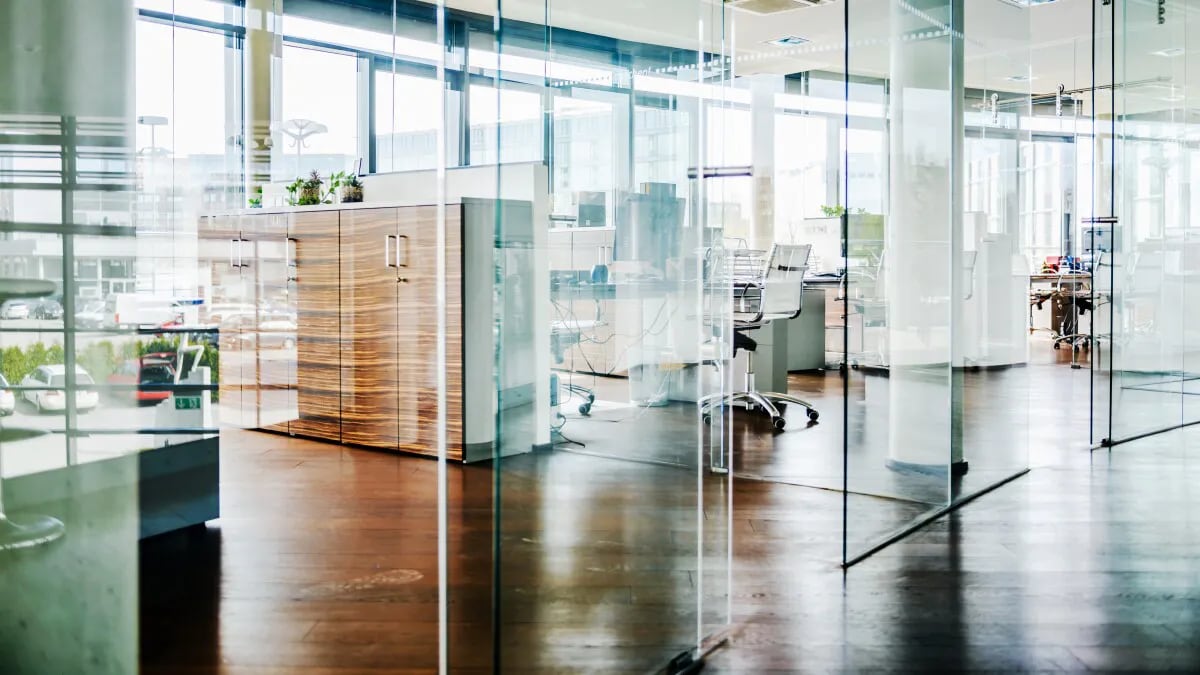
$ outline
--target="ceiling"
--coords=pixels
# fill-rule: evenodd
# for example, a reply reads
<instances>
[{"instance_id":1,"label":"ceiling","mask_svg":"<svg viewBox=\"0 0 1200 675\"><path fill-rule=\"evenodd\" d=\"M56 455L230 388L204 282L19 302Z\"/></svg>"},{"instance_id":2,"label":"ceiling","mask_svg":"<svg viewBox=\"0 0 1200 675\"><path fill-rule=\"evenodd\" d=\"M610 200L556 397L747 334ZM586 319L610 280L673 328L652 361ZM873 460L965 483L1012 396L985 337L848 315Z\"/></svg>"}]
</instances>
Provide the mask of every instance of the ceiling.
<instances>
[{"instance_id":1,"label":"ceiling","mask_svg":"<svg viewBox=\"0 0 1200 675\"><path fill-rule=\"evenodd\" d=\"M1020 7L1007 0L964 0L966 87L1017 93L1052 94L1061 83L1068 91L1092 86L1092 0L1061 0L1034 7ZM887 77L891 59L893 14L900 12L896 0L837 0L820 6L803 6L768 14L725 9L728 43L735 47L737 75L764 73L785 74L813 70L844 71L846 41L850 44L850 70L853 74ZM505 17L628 40L691 49L699 47L702 30L706 51L720 52L721 5L715 0L502 0ZM1174 56L1155 55L1153 51L1200 38L1200 9L1180 0L1169 0L1172 21L1161 27L1156 20L1157 5L1147 0L1128 0L1121 10L1127 22L1119 70L1125 81L1140 81L1170 74L1179 86L1200 71L1200 49ZM1153 82L1126 90L1125 109L1154 110L1181 108L1185 87ZM447 0L447 6L483 14L494 14L498 0ZM807 40L798 46L778 46L767 43L789 35ZM925 19L907 16L908 27L936 25ZM844 2L852 2L849 30L845 30ZM1107 40L1097 43L1100 55L1109 54ZM1107 70L1096 75L1102 84L1108 77Z\"/></svg>"}]
</instances>

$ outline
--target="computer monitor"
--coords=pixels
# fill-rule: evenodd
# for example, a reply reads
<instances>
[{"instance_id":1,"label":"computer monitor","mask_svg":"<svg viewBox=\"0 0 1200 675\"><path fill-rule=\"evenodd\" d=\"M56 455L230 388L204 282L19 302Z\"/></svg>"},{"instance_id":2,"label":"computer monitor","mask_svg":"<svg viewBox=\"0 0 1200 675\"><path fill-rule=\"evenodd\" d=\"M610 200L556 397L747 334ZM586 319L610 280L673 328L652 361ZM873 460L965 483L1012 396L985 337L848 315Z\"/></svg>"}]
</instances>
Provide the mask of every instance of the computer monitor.
<instances>
[{"instance_id":1,"label":"computer monitor","mask_svg":"<svg viewBox=\"0 0 1200 675\"><path fill-rule=\"evenodd\" d=\"M601 227L606 225L606 209L607 193L600 191L580 191L576 193L577 199L577 227Z\"/></svg>"},{"instance_id":2,"label":"computer monitor","mask_svg":"<svg viewBox=\"0 0 1200 675\"><path fill-rule=\"evenodd\" d=\"M613 261L640 262L653 269L662 270L666 260L680 256L678 249L684 214L683 200L675 198L673 190L660 190L623 195L618 209L615 227Z\"/></svg>"}]
</instances>

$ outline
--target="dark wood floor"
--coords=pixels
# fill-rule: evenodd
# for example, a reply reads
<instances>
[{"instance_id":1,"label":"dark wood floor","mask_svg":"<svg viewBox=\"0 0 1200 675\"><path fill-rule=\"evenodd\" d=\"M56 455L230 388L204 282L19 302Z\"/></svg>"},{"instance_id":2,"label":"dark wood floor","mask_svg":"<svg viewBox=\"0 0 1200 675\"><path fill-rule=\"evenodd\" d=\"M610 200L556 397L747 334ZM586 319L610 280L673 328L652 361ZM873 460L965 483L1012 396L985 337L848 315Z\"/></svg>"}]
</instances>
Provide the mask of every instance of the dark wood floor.
<instances>
[{"instance_id":1,"label":"dark wood floor","mask_svg":"<svg viewBox=\"0 0 1200 675\"><path fill-rule=\"evenodd\" d=\"M803 539L815 527L803 509L805 495L799 491L737 492L739 518L754 513L750 525L736 532L740 584L735 601L737 627L730 646L711 657L708 671L737 673L783 671L816 672L1200 672L1200 483L1200 464L1193 455L1200 446L1200 430L1187 430L1144 440L1034 469L1029 475L988 495L849 570L844 576L822 563Z\"/></svg>"},{"instance_id":2,"label":"dark wood floor","mask_svg":"<svg viewBox=\"0 0 1200 675\"><path fill-rule=\"evenodd\" d=\"M498 478L489 467L450 467L450 661L453 672L489 672L498 660L504 672L650 672L694 641L698 624L706 632L722 626L731 578L733 626L730 644L712 656L708 669L717 672L848 672L1200 670L1200 519L1196 519L1200 463L1188 460L1200 431L1175 432L1094 455L1050 441L1032 455L1033 472L847 571L841 572L841 494L761 476L775 470L781 476L811 461L818 427L780 435L760 434L747 419L735 452L737 478L732 519L727 517L728 479L709 475L698 486L694 440L670 462L646 463L558 451L507 460ZM223 435L222 518L203 532L165 536L143 543L141 563L141 657L145 673L427 673L437 666L436 464L428 460L349 449L252 432ZM1087 422L1061 388L1081 386L1058 374L1035 396L1030 433L1051 438ZM633 437L608 440L653 461L649 448L671 447L672 423L641 417ZM732 535L732 571L725 549ZM798 375L796 388L815 384ZM496 493L501 517L493 520Z\"/></svg>"}]
</instances>

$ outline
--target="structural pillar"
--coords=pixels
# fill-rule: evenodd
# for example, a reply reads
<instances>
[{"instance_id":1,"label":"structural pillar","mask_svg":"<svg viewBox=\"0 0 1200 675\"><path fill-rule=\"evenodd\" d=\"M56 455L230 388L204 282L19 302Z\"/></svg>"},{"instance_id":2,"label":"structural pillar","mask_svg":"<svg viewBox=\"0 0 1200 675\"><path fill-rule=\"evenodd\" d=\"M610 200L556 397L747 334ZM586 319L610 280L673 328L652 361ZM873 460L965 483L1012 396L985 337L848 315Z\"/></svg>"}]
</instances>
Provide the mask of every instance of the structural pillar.
<instances>
[{"instance_id":1,"label":"structural pillar","mask_svg":"<svg viewBox=\"0 0 1200 675\"><path fill-rule=\"evenodd\" d=\"M754 249L767 250L774 243L775 209L774 179L775 175L775 95L784 91L784 76L767 74L748 77L752 99L751 115L753 191L754 200L749 246Z\"/></svg>"},{"instance_id":2,"label":"structural pillar","mask_svg":"<svg viewBox=\"0 0 1200 675\"><path fill-rule=\"evenodd\" d=\"M248 198L253 197L259 187L271 180L273 152L282 152L283 148L279 147L277 128L281 108L282 60L282 0L247 0L245 7L246 34L243 55L243 92L245 128L243 137L245 189Z\"/></svg>"},{"instance_id":3,"label":"structural pillar","mask_svg":"<svg viewBox=\"0 0 1200 675\"><path fill-rule=\"evenodd\" d=\"M889 467L902 471L943 472L950 466L965 470L961 454L961 387L955 384L953 331L963 289L962 237L963 61L962 22L964 0L913 0L891 3L890 84L890 149L889 206L886 225L885 273L888 302L889 396Z\"/></svg>"}]
</instances>

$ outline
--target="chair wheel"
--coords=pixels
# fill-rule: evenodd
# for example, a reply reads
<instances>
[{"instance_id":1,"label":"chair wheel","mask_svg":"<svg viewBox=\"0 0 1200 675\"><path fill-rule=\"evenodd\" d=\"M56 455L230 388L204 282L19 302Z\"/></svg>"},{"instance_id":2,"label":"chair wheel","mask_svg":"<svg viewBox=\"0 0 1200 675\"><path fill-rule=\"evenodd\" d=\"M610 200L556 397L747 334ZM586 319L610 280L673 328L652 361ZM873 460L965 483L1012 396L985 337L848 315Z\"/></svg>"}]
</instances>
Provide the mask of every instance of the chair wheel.
<instances>
[{"instance_id":1,"label":"chair wheel","mask_svg":"<svg viewBox=\"0 0 1200 675\"><path fill-rule=\"evenodd\" d=\"M818 420L819 416L819 412L817 410L809 409L807 413L809 420L814 422Z\"/></svg>"},{"instance_id":2,"label":"chair wheel","mask_svg":"<svg viewBox=\"0 0 1200 675\"><path fill-rule=\"evenodd\" d=\"M591 407L591 403L586 403L579 405L578 410L580 414L585 416L590 414Z\"/></svg>"},{"instance_id":3,"label":"chair wheel","mask_svg":"<svg viewBox=\"0 0 1200 675\"><path fill-rule=\"evenodd\" d=\"M779 417L773 418L772 423L776 430L783 430L786 426L786 419L781 416Z\"/></svg>"}]
</instances>

